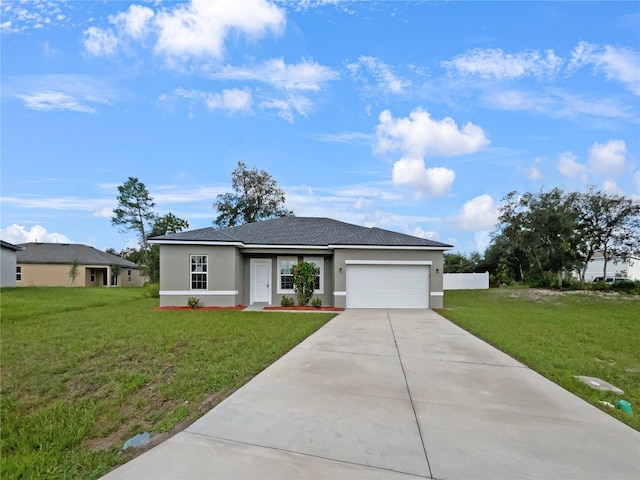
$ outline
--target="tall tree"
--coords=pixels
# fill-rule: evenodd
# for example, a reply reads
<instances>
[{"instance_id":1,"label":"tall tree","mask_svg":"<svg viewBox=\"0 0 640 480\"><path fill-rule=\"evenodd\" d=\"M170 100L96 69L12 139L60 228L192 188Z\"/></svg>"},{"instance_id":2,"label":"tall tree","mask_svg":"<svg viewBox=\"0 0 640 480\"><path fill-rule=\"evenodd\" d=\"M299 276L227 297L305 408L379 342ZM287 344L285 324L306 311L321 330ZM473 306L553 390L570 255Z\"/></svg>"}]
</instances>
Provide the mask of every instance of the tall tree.
<instances>
[{"instance_id":1,"label":"tall tree","mask_svg":"<svg viewBox=\"0 0 640 480\"><path fill-rule=\"evenodd\" d=\"M561 285L564 272L573 270L579 262L578 247L580 240L580 233L578 227L578 197L576 193L566 193L557 187L547 192L542 191L536 194L530 193L519 195L515 192L511 192L503 199L505 203L501 208L499 235L504 235L509 241L514 252L519 251L524 253L528 264L521 265L521 269L539 273L552 272L557 275L559 285Z\"/></svg>"},{"instance_id":2,"label":"tall tree","mask_svg":"<svg viewBox=\"0 0 640 480\"><path fill-rule=\"evenodd\" d=\"M238 166L232 173L232 185L234 192L218 195L213 207L220 213L213 223L221 228L255 222L283 216L292 216L293 212L284 208L285 200L285 192L277 186L277 182L266 171L255 168L249 168L242 162L238 162Z\"/></svg>"},{"instance_id":3,"label":"tall tree","mask_svg":"<svg viewBox=\"0 0 640 480\"><path fill-rule=\"evenodd\" d=\"M127 181L122 185L117 187L119 194L117 197L118 205L113 211L113 215L111 219L112 224L120 227L123 232L134 230L137 234L143 251L146 252L148 248L147 240L151 225L156 221L157 215L153 210L155 204L150 196L146 186L135 177L129 177Z\"/></svg>"},{"instance_id":4,"label":"tall tree","mask_svg":"<svg viewBox=\"0 0 640 480\"><path fill-rule=\"evenodd\" d=\"M150 233L150 237L179 232L189 228L189 223L185 220L179 218L171 213L157 217L151 227ZM158 283L160 272L160 258L159 247L153 244L148 250L145 271L151 283Z\"/></svg>"},{"instance_id":5,"label":"tall tree","mask_svg":"<svg viewBox=\"0 0 640 480\"><path fill-rule=\"evenodd\" d=\"M640 258L640 202L631 199L620 195L608 194L597 190L592 186L588 191L580 195L580 226L582 237L580 252L584 261L580 273L583 282L588 263L596 252L602 252L604 261L603 270L603 277L607 276L607 263L614 258L621 258L625 260L629 258Z\"/></svg>"}]
</instances>

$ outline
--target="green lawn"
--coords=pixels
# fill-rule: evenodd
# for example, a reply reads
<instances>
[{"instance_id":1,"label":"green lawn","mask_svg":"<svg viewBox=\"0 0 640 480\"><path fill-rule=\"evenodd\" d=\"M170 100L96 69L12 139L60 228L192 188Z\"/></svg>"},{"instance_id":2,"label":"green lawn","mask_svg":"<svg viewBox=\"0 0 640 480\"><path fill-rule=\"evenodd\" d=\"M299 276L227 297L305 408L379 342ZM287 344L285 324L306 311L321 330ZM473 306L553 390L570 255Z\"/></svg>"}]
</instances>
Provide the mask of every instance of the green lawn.
<instances>
[{"instance_id":1,"label":"green lawn","mask_svg":"<svg viewBox=\"0 0 640 480\"><path fill-rule=\"evenodd\" d=\"M19 288L0 291L1 434L2 478L96 478L131 457L131 453L117 454L126 439L145 431L168 435L184 428L328 321L335 314L308 314L224 311L155 311L159 300L143 298L141 289L67 288Z\"/></svg>"},{"instance_id":2,"label":"green lawn","mask_svg":"<svg viewBox=\"0 0 640 480\"><path fill-rule=\"evenodd\" d=\"M455 323L500 349L570 391L590 402L640 431L640 296L576 292L560 292L520 288L500 288L487 290L463 291L446 291L445 308L439 312ZM575 379L577 375L598 377L624 390L625 394L620 396L594 390ZM597 402L603 400L612 403L619 398L629 400L634 410L633 416L603 406Z\"/></svg>"}]
</instances>

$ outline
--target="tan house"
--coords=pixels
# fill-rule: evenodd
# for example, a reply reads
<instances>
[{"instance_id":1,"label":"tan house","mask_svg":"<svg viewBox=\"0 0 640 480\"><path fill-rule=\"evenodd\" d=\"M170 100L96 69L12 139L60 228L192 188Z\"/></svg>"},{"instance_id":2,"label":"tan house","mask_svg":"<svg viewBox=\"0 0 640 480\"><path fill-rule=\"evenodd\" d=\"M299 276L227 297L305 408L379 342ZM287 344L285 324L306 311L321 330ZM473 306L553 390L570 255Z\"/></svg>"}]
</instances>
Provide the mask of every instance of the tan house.
<instances>
[{"instance_id":1,"label":"tan house","mask_svg":"<svg viewBox=\"0 0 640 480\"><path fill-rule=\"evenodd\" d=\"M40 243L26 243L17 245L23 249L16 253L16 286L68 286L89 287L93 286L116 287L131 287L142 286L146 279L141 273L138 265L123 258L82 244ZM75 279L69 274L74 263L78 266Z\"/></svg>"},{"instance_id":2,"label":"tan house","mask_svg":"<svg viewBox=\"0 0 640 480\"><path fill-rule=\"evenodd\" d=\"M443 254L451 245L377 228L367 228L326 218L283 217L270 220L221 229L207 228L154 237L149 242L160 246L160 306L185 306L189 297L199 298L206 306L223 306L260 304L279 305L283 296L294 297L292 266L300 262L313 262L318 268L314 296L325 305L350 308L443 308Z\"/></svg>"}]
</instances>

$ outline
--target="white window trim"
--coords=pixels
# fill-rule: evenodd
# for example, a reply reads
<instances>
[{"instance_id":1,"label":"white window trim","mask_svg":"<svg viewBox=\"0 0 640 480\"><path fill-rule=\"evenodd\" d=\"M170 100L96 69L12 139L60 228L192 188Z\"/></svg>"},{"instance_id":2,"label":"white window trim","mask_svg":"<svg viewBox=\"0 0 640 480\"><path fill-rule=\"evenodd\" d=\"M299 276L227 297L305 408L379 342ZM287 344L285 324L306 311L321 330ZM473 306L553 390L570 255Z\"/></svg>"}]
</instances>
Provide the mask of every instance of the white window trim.
<instances>
[{"instance_id":1,"label":"white window trim","mask_svg":"<svg viewBox=\"0 0 640 480\"><path fill-rule=\"evenodd\" d=\"M208 278L209 269L208 254L189 254L189 283L190 291L200 292L207 291L209 287L209 283ZM194 272L191 270L192 264L192 257L206 257L206 272ZM193 288L193 273L200 274L205 274L206 288L204 289L197 289Z\"/></svg>"},{"instance_id":2,"label":"white window trim","mask_svg":"<svg viewBox=\"0 0 640 480\"><path fill-rule=\"evenodd\" d=\"M281 278L282 277L281 270L281 261L293 260L296 265L298 262L298 256L277 256L277 294L291 294L295 293L295 289L281 289Z\"/></svg>"},{"instance_id":3,"label":"white window trim","mask_svg":"<svg viewBox=\"0 0 640 480\"><path fill-rule=\"evenodd\" d=\"M16 281L22 281L22 267L23 266L20 265L16 266Z\"/></svg>"},{"instance_id":4,"label":"white window trim","mask_svg":"<svg viewBox=\"0 0 640 480\"><path fill-rule=\"evenodd\" d=\"M324 294L324 257L318 257L307 256L303 257L304 262L312 262L318 264L320 269L319 275L320 279L319 285L319 289L314 290L314 294Z\"/></svg>"}]
</instances>

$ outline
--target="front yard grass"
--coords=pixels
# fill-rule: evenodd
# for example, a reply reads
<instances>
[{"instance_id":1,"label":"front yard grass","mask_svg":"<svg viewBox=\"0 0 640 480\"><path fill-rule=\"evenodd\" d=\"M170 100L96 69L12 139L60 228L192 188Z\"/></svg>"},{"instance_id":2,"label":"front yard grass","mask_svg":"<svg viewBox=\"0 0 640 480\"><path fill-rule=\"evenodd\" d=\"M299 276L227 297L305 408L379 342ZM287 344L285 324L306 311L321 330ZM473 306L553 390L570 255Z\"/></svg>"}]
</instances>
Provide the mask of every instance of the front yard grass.
<instances>
[{"instance_id":1,"label":"front yard grass","mask_svg":"<svg viewBox=\"0 0 640 480\"><path fill-rule=\"evenodd\" d=\"M335 314L309 314L224 311L155 311L159 300L143 298L142 289L64 288L29 288L1 290L0 337L1 389L1 478L97 478L136 453L118 453L124 442L138 433L149 431L163 438L184 428L332 318Z\"/></svg>"},{"instance_id":2,"label":"front yard grass","mask_svg":"<svg viewBox=\"0 0 640 480\"><path fill-rule=\"evenodd\" d=\"M445 308L439 312L448 319L510 355L551 380L640 431L640 296L578 292L561 292L523 288L500 288L487 290L446 291ZM576 379L577 375L598 377L624 390L623 396L592 389ZM614 399L624 399L632 403L634 416L603 406L599 401L614 403Z\"/></svg>"}]
</instances>

